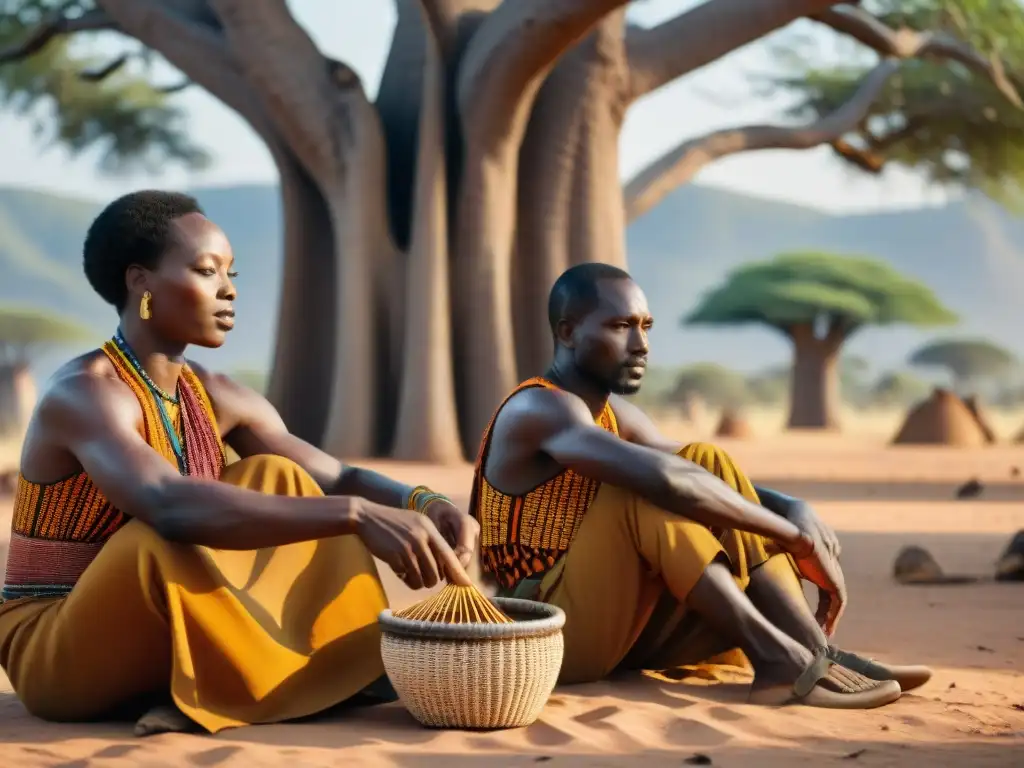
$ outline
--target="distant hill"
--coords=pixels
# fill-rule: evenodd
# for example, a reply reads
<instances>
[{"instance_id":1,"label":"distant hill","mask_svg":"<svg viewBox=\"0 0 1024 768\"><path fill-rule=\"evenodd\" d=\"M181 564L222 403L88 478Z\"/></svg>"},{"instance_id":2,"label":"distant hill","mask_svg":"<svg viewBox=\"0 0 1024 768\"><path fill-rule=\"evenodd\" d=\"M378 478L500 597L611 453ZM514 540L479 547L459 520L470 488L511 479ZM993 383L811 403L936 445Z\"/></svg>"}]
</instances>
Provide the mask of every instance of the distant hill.
<instances>
[{"instance_id":1,"label":"distant hill","mask_svg":"<svg viewBox=\"0 0 1024 768\"><path fill-rule=\"evenodd\" d=\"M765 330L680 329L678 318L732 268L783 250L806 247L879 256L924 282L965 319L963 331L986 335L1024 356L1024 254L1024 222L981 198L934 208L843 216L692 184L677 191L628 228L629 267L648 294L657 323L652 343L655 362L664 366L708 359L748 370L781 361L788 353L786 342ZM93 294L81 271L81 242L100 204L24 189L0 188L0 300L32 303L68 314L104 334L113 330L114 312ZM223 227L232 241L239 267L239 328L216 359L219 369L266 367L271 355L281 261L281 213L276 187L254 185L193 190L212 218ZM909 330L867 331L852 343L850 351L864 356L880 367L897 365L926 334ZM56 361L46 360L39 367L39 375L48 375Z\"/></svg>"}]
</instances>

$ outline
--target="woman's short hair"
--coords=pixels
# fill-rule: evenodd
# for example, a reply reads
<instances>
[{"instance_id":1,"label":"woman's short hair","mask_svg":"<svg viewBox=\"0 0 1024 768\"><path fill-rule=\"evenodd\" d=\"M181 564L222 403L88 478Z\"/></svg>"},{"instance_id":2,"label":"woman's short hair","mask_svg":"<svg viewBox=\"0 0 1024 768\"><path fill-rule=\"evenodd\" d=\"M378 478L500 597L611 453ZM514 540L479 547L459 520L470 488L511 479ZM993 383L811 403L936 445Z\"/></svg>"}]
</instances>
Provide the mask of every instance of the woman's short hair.
<instances>
[{"instance_id":1,"label":"woman's short hair","mask_svg":"<svg viewBox=\"0 0 1024 768\"><path fill-rule=\"evenodd\" d=\"M128 294L125 276L129 267L135 265L155 270L160 258L173 242L174 234L171 224L176 219L191 213L204 214L196 199L186 194L145 189L122 196L105 207L92 223L85 238L83 254L84 271L90 284L97 293L120 312L124 309Z\"/></svg>"}]
</instances>

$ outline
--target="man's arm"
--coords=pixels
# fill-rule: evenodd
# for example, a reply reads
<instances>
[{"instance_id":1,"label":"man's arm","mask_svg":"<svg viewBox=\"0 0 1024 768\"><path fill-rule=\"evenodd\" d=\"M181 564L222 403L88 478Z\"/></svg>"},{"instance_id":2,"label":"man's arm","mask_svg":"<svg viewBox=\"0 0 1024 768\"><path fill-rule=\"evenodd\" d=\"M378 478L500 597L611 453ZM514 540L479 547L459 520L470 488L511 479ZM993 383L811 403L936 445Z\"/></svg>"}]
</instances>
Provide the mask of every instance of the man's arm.
<instances>
[{"instance_id":1,"label":"man's arm","mask_svg":"<svg viewBox=\"0 0 1024 768\"><path fill-rule=\"evenodd\" d=\"M242 457L264 454L271 454L291 459L308 472L327 495L360 497L390 507L405 508L413 488L369 469L345 465L341 461L290 433L277 411L263 396L225 376L209 373L194 365L216 403L218 412L231 427L224 440Z\"/></svg>"},{"instance_id":2,"label":"man's arm","mask_svg":"<svg viewBox=\"0 0 1024 768\"><path fill-rule=\"evenodd\" d=\"M627 441L667 453L677 454L683 449L684 444L662 434L653 421L638 407L624 398L613 396L612 406L619 424L621 436ZM763 507L779 515L786 516L793 510L794 506L802 501L765 487L755 485L754 486Z\"/></svg>"},{"instance_id":3,"label":"man's arm","mask_svg":"<svg viewBox=\"0 0 1024 768\"><path fill-rule=\"evenodd\" d=\"M697 465L667 452L622 440L594 424L593 416L581 399L563 392L537 389L528 390L509 402L499 419L507 424L506 438L548 454L558 463L588 477L633 491L660 507L709 526L738 529L765 536L776 541L788 550L807 551L812 545L794 525L744 498L716 477Z\"/></svg>"}]
</instances>

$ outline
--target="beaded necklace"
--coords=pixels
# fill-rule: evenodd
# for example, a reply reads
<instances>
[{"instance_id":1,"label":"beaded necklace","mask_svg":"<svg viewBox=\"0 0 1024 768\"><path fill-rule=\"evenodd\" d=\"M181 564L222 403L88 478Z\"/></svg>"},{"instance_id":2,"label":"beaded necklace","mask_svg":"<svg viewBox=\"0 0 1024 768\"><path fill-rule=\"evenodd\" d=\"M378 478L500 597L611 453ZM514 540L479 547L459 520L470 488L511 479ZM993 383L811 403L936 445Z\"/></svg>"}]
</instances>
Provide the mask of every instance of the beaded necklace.
<instances>
[{"instance_id":1,"label":"beaded necklace","mask_svg":"<svg viewBox=\"0 0 1024 768\"><path fill-rule=\"evenodd\" d=\"M183 475L188 475L188 457L185 445L173 425L163 401L179 406L178 388L176 384L176 394L172 396L157 386L146 372L123 336L122 331L118 328L113 338L114 343L127 360L136 374L143 380L153 397L163 425L178 464L179 472Z\"/></svg>"}]
</instances>

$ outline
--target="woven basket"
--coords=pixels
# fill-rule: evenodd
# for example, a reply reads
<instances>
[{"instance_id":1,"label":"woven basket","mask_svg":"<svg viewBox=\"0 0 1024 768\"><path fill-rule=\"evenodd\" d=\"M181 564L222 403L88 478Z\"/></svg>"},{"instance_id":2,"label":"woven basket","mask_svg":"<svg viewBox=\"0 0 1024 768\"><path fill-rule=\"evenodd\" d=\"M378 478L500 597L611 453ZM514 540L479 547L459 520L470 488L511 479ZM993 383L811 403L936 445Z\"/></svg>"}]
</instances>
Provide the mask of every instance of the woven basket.
<instances>
[{"instance_id":1,"label":"woven basket","mask_svg":"<svg viewBox=\"0 0 1024 768\"><path fill-rule=\"evenodd\" d=\"M508 598L491 598L492 602L516 621L508 624L450 624L402 619L385 610L380 615L382 656L386 672L402 702L419 722L430 727L493 729L527 726L538 718L556 683L562 662L564 613L557 607L538 602Z\"/></svg>"}]
</instances>

